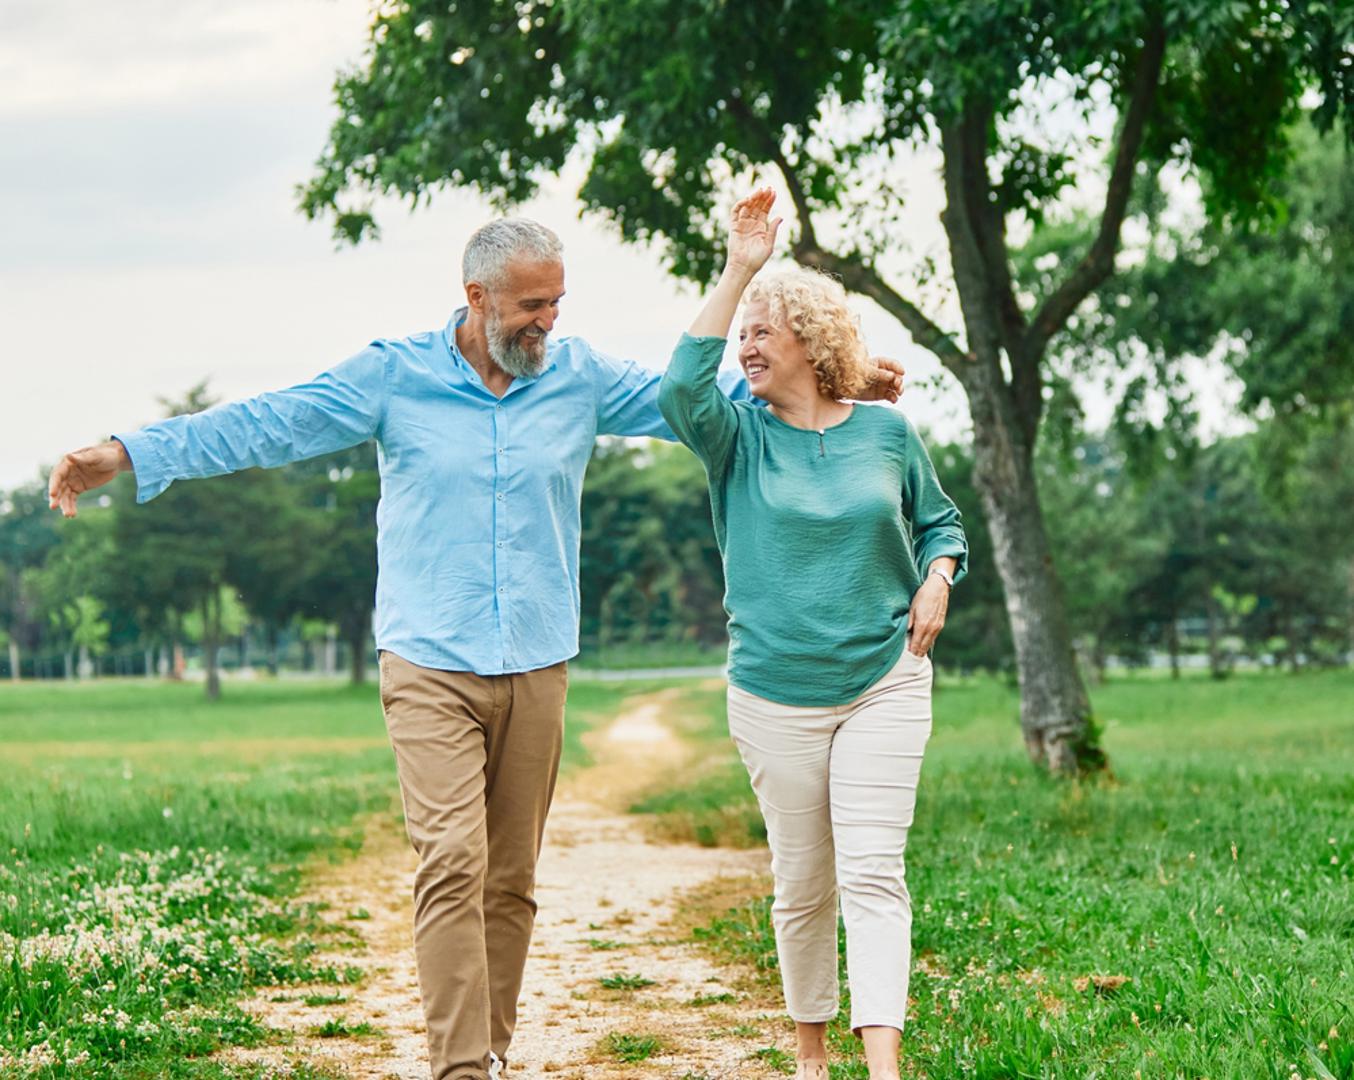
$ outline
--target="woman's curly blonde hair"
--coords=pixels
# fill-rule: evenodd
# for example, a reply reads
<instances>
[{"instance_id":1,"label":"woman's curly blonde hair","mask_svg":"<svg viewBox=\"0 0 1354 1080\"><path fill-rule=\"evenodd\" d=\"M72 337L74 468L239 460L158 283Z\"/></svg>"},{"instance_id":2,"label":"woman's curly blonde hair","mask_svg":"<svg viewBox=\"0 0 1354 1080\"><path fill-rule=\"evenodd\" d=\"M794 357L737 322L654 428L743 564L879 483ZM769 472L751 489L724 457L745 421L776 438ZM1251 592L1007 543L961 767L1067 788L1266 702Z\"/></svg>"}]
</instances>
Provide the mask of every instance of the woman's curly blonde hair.
<instances>
[{"instance_id":1,"label":"woman's curly blonde hair","mask_svg":"<svg viewBox=\"0 0 1354 1080\"><path fill-rule=\"evenodd\" d=\"M746 294L747 303L762 301L768 304L770 320L774 326L789 329L804 346L809 361L815 369L820 391L825 397L836 400L858 397L873 380L873 369L857 318L848 308L845 289L837 280L821 272L802 267L755 278Z\"/></svg>"}]
</instances>

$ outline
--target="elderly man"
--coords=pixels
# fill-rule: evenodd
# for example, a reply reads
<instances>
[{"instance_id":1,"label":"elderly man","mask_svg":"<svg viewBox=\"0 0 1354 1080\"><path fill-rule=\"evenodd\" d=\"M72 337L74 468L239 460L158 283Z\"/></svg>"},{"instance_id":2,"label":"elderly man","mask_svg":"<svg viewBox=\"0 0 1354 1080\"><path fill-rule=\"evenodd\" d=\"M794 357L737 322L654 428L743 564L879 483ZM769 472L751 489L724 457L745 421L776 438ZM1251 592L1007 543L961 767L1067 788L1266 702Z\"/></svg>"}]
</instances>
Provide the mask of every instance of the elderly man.
<instances>
[{"instance_id":1,"label":"elderly man","mask_svg":"<svg viewBox=\"0 0 1354 1080\"><path fill-rule=\"evenodd\" d=\"M420 860L415 882L414 939L434 1080L497 1077L510 1041L535 912L534 873L560 757L568 659L578 652L580 489L595 438L598 434L673 436L657 410L658 374L602 356L579 338L549 339L565 289L561 244L553 232L532 221L507 218L480 228L465 247L463 272L467 303L444 329L374 344L308 383L154 424L66 456L50 478L51 505L74 517L78 495L132 469L139 502L153 498L176 480L217 475L253 466L276 466L377 439L381 474L375 636L380 655L382 705L397 764L408 834ZM901 368L882 360L874 396L897 400ZM748 395L741 378L731 392Z\"/></svg>"}]
</instances>

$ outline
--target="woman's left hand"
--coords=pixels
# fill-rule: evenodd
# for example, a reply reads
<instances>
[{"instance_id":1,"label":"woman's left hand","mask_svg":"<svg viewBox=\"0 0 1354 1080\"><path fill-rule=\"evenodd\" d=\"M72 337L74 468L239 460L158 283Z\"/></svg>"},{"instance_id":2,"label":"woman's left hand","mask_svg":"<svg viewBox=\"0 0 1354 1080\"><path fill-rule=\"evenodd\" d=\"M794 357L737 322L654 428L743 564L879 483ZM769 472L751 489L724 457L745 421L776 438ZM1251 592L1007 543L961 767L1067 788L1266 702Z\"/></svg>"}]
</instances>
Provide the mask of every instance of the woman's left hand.
<instances>
[{"instance_id":1,"label":"woman's left hand","mask_svg":"<svg viewBox=\"0 0 1354 1080\"><path fill-rule=\"evenodd\" d=\"M910 608L908 625L909 635L908 649L917 656L925 656L931 649L944 624L948 608L950 586L937 574L932 574L926 579L913 596Z\"/></svg>"},{"instance_id":2,"label":"woman's left hand","mask_svg":"<svg viewBox=\"0 0 1354 1080\"><path fill-rule=\"evenodd\" d=\"M884 357L872 357L871 362L875 365L876 371L874 381L861 392L858 400L867 401L887 401L895 404L903 393L905 369L899 361Z\"/></svg>"}]
</instances>

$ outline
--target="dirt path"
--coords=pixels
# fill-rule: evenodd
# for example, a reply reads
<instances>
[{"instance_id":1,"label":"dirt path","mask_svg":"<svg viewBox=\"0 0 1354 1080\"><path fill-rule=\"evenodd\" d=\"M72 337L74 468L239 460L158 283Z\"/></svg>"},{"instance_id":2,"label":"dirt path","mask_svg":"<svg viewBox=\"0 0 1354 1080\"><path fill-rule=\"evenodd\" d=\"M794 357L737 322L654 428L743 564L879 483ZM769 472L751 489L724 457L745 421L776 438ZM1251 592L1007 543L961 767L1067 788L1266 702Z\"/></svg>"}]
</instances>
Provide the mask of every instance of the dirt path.
<instances>
[{"instance_id":1,"label":"dirt path","mask_svg":"<svg viewBox=\"0 0 1354 1080\"><path fill-rule=\"evenodd\" d=\"M664 721L666 694L637 699L631 709L585 739L596 763L563 782L551 816L537 877L539 910L510 1059L509 1077L666 1077L713 1080L779 1076L754 1053L763 1047L789 1048L786 1024L740 990L733 975L711 964L674 926L679 898L699 888L747 891L737 880L766 874L767 854L655 842L646 836L642 819L623 813L631 799L688 759L688 751ZM324 955L340 967L355 963L367 973L362 985L345 991L342 1002L306 1005L307 988L290 988L278 995L261 994L245 1006L267 1025L292 1036L283 1044L230 1054L236 1060L323 1064L354 1080L425 1080L429 1076L410 931L413 858L402 832L384 820L372 824L363 849L353 861L316 871L307 897L327 905L326 920L337 928ZM378 1035L321 1037L314 1029L334 1021L380 1029ZM334 987L315 987L315 994L334 994ZM642 1061L621 1061L647 1051Z\"/></svg>"}]
</instances>

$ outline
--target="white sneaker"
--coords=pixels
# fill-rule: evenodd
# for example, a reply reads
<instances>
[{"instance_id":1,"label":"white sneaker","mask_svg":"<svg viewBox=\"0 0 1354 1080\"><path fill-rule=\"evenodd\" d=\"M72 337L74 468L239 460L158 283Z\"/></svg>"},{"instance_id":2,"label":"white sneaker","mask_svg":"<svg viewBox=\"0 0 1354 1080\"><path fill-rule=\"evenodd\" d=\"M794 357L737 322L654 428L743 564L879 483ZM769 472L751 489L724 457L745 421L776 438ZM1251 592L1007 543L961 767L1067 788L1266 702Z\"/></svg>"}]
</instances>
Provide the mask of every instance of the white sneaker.
<instances>
[{"instance_id":1,"label":"white sneaker","mask_svg":"<svg viewBox=\"0 0 1354 1080\"><path fill-rule=\"evenodd\" d=\"M488 1072L490 1080L500 1080L502 1073L504 1064L502 1060L497 1057L496 1053L491 1050L490 1059L490 1063Z\"/></svg>"}]
</instances>

